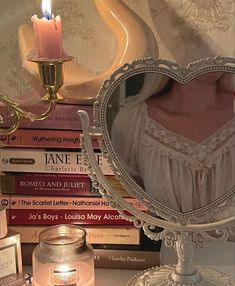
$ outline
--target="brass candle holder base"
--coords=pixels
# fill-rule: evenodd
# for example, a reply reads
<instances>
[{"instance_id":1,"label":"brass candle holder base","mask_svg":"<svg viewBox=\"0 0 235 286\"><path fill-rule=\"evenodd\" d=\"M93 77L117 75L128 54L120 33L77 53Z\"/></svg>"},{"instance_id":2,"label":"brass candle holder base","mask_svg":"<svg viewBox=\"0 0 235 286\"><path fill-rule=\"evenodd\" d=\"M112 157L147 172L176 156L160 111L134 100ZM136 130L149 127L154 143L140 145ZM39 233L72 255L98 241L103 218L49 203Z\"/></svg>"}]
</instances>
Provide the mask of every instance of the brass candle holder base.
<instances>
[{"instance_id":1,"label":"brass candle holder base","mask_svg":"<svg viewBox=\"0 0 235 286\"><path fill-rule=\"evenodd\" d=\"M41 114L34 114L30 112L25 111L20 107L18 103L4 95L0 95L0 100L6 107L10 116L11 122L10 126L6 128L1 128L1 126L4 122L4 117L0 114L0 135L7 135L12 133L18 129L20 122L23 118L28 119L31 121L40 120L44 120L48 118L52 114L55 109L57 101L58 102L64 99L59 93L59 91L63 84L63 67L64 63L73 59L74 58L69 56L65 56L59 59L30 58L28 60L32 62L37 63L38 67L41 84L47 92L45 96L40 99L45 102L49 105L47 110Z\"/></svg>"},{"instance_id":2,"label":"brass candle holder base","mask_svg":"<svg viewBox=\"0 0 235 286\"><path fill-rule=\"evenodd\" d=\"M42 96L42 100L46 102L57 102L63 99L63 98L58 92L61 87L62 87L63 83L63 64L68 61L71 61L73 58L69 56L65 56L65 57L58 59L51 59L51 60L41 58L29 59L29 61L36 63L37 63L41 82L41 85L46 89L47 93L43 98Z\"/></svg>"}]
</instances>

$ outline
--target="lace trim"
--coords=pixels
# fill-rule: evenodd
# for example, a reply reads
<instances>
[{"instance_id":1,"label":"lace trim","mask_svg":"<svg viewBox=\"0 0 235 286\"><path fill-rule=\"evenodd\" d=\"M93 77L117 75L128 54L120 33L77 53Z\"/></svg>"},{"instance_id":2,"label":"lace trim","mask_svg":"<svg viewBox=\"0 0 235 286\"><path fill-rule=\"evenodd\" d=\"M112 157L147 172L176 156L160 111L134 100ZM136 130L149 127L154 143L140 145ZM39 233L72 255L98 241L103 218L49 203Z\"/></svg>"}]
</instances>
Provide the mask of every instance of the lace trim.
<instances>
[{"instance_id":1,"label":"lace trim","mask_svg":"<svg viewBox=\"0 0 235 286\"><path fill-rule=\"evenodd\" d=\"M171 155L175 155L176 152L181 154L183 159L191 162L194 161L194 164L201 166L202 165L210 168L216 158L223 153L228 151L230 147L235 145L235 117L228 122L221 128L216 132L206 139L204 142L200 143L193 142L193 141L175 133L167 129L163 126L149 117L146 104L143 111L143 118L146 124L145 129L145 134L149 136L157 143L163 144L163 149Z\"/></svg>"}]
</instances>

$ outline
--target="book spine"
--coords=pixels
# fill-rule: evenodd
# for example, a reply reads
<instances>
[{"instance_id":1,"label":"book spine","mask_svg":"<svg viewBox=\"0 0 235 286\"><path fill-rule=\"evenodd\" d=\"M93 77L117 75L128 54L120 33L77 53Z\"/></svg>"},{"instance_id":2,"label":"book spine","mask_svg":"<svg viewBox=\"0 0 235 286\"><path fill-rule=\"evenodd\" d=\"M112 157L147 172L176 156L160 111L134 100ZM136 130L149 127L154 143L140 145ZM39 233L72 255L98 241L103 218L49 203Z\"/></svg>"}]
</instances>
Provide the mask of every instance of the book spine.
<instances>
[{"instance_id":1,"label":"book spine","mask_svg":"<svg viewBox=\"0 0 235 286\"><path fill-rule=\"evenodd\" d=\"M101 197L68 197L70 198L65 197L47 196L48 197L36 196L26 196L4 195L0 195L0 202L5 205L7 205L7 208L13 210L28 210L26 209L35 210L51 210L49 209L58 210L69 210L76 211L76 209L81 210L113 210L108 201L107 201ZM140 204L140 202L135 198L126 198L125 200L131 205L140 210L146 210L146 208Z\"/></svg>"},{"instance_id":2,"label":"book spine","mask_svg":"<svg viewBox=\"0 0 235 286\"><path fill-rule=\"evenodd\" d=\"M98 189L94 188L88 175L58 174L32 173L7 173L4 175L0 176L0 185L2 194L30 195L38 195L61 196L100 196ZM113 189L123 197L128 197L129 195L125 190L119 181L113 176L105 176L111 183Z\"/></svg>"},{"instance_id":3,"label":"book spine","mask_svg":"<svg viewBox=\"0 0 235 286\"><path fill-rule=\"evenodd\" d=\"M148 251L130 250L112 249L94 249L95 259L95 266L101 268L110 268L133 269L141 269L139 270L150 268L155 266L160 265L159 257L159 253L158 252Z\"/></svg>"},{"instance_id":4,"label":"book spine","mask_svg":"<svg viewBox=\"0 0 235 286\"><path fill-rule=\"evenodd\" d=\"M50 130L39 130L19 129L12 134L0 136L0 140L4 144L9 147L18 147L41 148L81 148L80 141L80 137L81 131L59 130L53 130L53 132ZM99 145L98 140L94 138L92 142L94 148L98 149Z\"/></svg>"},{"instance_id":5,"label":"book spine","mask_svg":"<svg viewBox=\"0 0 235 286\"><path fill-rule=\"evenodd\" d=\"M99 249L93 248L95 257L95 268L126 269L132 269L141 270L161 265L160 264L159 252L151 251L130 250L114 249ZM23 265L32 265L32 256L33 250L38 244L26 244L22 243L22 249Z\"/></svg>"},{"instance_id":6,"label":"book spine","mask_svg":"<svg viewBox=\"0 0 235 286\"><path fill-rule=\"evenodd\" d=\"M20 169L20 172L32 172L33 169L37 173L54 173L87 174L87 170L85 165L83 163L82 157L82 153L80 152L48 151L43 149L34 149L12 148L5 148L0 150L0 168L1 172L18 172ZM101 153L96 153L97 162L101 169L104 175L114 175L106 159L102 155Z\"/></svg>"},{"instance_id":7,"label":"book spine","mask_svg":"<svg viewBox=\"0 0 235 286\"><path fill-rule=\"evenodd\" d=\"M43 210L23 209L25 210L17 209L7 209L8 225L49 225L64 224L93 225L131 225L132 223L122 218L118 211L114 210L67 210Z\"/></svg>"},{"instance_id":8,"label":"book spine","mask_svg":"<svg viewBox=\"0 0 235 286\"><path fill-rule=\"evenodd\" d=\"M44 120L37 121L37 120L33 121L22 119L19 126L20 128L31 129L47 129L70 130L82 130L82 127L80 119L77 113L78 109L84 110L88 113L92 125L92 120L93 106L88 106L84 105L84 106L61 104L57 104L55 111L50 115L50 117ZM28 110L33 113L38 114L45 112L48 107L41 103L37 103L28 106L20 105L24 110ZM5 105L0 105L0 113L4 119L3 124L1 124L1 127L9 127L11 124L11 118L8 110Z\"/></svg>"},{"instance_id":9,"label":"book spine","mask_svg":"<svg viewBox=\"0 0 235 286\"><path fill-rule=\"evenodd\" d=\"M85 227L87 235L87 239L88 243L93 244L115 244L134 245L139 245L140 241L140 232L138 228L132 227L89 227ZM39 234L47 228L44 226L39 227L35 226L11 226L11 228L18 233L20 233L21 243L39 243Z\"/></svg>"},{"instance_id":10,"label":"book spine","mask_svg":"<svg viewBox=\"0 0 235 286\"><path fill-rule=\"evenodd\" d=\"M34 195L67 196L88 196L97 195L97 190L93 190L90 179L88 175L81 175L59 174L43 174L31 173L33 174L7 175L2 175L0 178L1 190L2 194L30 195Z\"/></svg>"}]
</instances>

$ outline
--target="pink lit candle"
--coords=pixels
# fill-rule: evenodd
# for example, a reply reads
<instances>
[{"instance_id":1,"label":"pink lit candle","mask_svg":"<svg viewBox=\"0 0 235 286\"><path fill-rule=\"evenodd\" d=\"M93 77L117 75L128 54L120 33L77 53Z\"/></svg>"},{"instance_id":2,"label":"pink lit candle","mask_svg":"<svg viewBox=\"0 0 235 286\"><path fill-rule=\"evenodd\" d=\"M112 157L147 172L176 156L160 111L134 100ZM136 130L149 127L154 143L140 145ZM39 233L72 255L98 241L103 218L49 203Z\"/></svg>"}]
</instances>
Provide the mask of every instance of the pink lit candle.
<instances>
[{"instance_id":1,"label":"pink lit candle","mask_svg":"<svg viewBox=\"0 0 235 286\"><path fill-rule=\"evenodd\" d=\"M62 28L61 19L59 15L55 17L51 11L51 0L42 0L42 9L44 16L41 20L35 14L32 18L33 25L35 37L35 48L36 56L40 58L55 59L61 58L63 56L62 39Z\"/></svg>"}]
</instances>

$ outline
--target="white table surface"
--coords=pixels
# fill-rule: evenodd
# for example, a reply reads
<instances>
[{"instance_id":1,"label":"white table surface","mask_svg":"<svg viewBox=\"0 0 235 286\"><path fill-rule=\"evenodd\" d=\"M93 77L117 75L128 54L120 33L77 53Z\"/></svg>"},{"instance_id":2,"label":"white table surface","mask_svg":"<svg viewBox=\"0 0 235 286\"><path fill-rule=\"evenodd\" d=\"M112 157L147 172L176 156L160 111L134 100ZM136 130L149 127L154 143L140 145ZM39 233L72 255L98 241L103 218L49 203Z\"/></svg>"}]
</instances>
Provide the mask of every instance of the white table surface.
<instances>
[{"instance_id":1,"label":"white table surface","mask_svg":"<svg viewBox=\"0 0 235 286\"><path fill-rule=\"evenodd\" d=\"M235 281L235 242L221 242L223 243L218 243L210 245L206 248L198 250L195 255L195 265L204 265L211 268L230 274ZM96 269L95 273L96 277L96 282L95 286L125 286L132 276L136 275L139 271L135 270L113 269ZM24 272L29 272L32 270L28 267L24 267Z\"/></svg>"}]
</instances>

